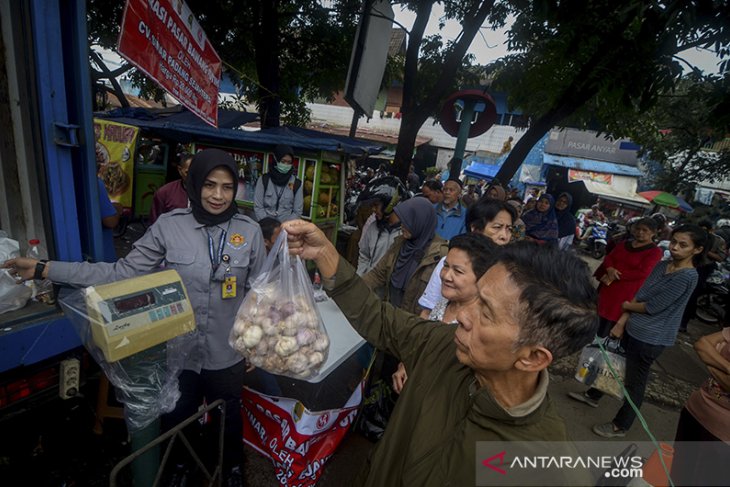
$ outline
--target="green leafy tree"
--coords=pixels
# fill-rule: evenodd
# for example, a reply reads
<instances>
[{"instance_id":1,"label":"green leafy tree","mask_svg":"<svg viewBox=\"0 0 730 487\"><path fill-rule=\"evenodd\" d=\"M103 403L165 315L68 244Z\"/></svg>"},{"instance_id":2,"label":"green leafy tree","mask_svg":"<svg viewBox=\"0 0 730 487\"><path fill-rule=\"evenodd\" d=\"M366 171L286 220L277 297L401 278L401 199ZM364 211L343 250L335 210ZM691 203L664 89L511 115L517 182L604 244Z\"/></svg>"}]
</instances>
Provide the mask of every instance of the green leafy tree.
<instances>
[{"instance_id":1,"label":"green leafy tree","mask_svg":"<svg viewBox=\"0 0 730 487\"><path fill-rule=\"evenodd\" d=\"M318 98L331 99L343 86L361 2L353 0L332 0L328 2L314 2L307 0L249 0L214 2L199 0L187 0L189 5L224 63L224 69L236 83L243 100L257 105L263 127L277 127L282 120L288 124L303 125L310 118L304 102ZM88 0L90 45L114 49L121 24L123 2L109 2L102 0ZM127 71L134 85L141 89L141 97L162 100L165 93L156 84L129 66L124 66L111 74L117 76ZM97 63L92 63L95 81L110 77Z\"/></svg>"},{"instance_id":2,"label":"green leafy tree","mask_svg":"<svg viewBox=\"0 0 730 487\"><path fill-rule=\"evenodd\" d=\"M661 168L654 176L653 184L656 188L677 194L686 192L700 182L716 182L730 178L730 147L713 150L717 143L724 140L730 126L728 122L730 117L726 109L730 90L730 75L705 77L691 73L680 80L675 90L659 95L655 106L635 118L619 118L612 126L612 132L627 136L642 146L642 152L651 160L660 164Z\"/></svg>"},{"instance_id":3,"label":"green leafy tree","mask_svg":"<svg viewBox=\"0 0 730 487\"><path fill-rule=\"evenodd\" d=\"M416 13L414 24L409 32L403 71L403 96L401 108L402 116L394 162L395 174L405 180L412 157L418 132L429 116L437 114L444 100L452 93L461 87L475 84L478 80L477 73L469 69L474 58L466 54L474 38L485 23L496 26L503 26L507 11L504 3L499 3L494 0L466 0L456 1L414 0L401 3L404 7ZM458 20L463 27L455 41L445 42L439 34L427 36L425 30L436 2L444 5L444 17L441 21L441 28L446 20Z\"/></svg>"},{"instance_id":4,"label":"green leafy tree","mask_svg":"<svg viewBox=\"0 0 730 487\"><path fill-rule=\"evenodd\" d=\"M681 79L683 62L677 57L680 52L691 47L713 48L721 55L726 55L730 36L727 21L730 15L729 3L708 1L688 2L645 0L601 0L574 2L512 0L510 4L516 19L509 33L509 49L515 52L491 67L496 87L508 91L512 105L518 106L531 118L529 127L514 147L497 175L498 180L510 181L531 148L554 126L585 126L591 122L603 123L618 113L631 117L651 109L656 103L660 94L670 92Z\"/></svg>"}]
</instances>

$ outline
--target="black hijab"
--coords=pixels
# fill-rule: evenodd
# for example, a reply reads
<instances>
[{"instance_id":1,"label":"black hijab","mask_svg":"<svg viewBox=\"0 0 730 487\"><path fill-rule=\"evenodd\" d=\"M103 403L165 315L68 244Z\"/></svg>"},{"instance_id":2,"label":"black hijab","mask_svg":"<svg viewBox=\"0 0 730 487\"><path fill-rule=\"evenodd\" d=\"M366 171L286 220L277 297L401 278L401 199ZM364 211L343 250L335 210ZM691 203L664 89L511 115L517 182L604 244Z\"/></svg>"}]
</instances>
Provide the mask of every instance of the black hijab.
<instances>
[{"instance_id":1,"label":"black hijab","mask_svg":"<svg viewBox=\"0 0 730 487\"><path fill-rule=\"evenodd\" d=\"M192 210L193 215L196 221L207 226L216 225L228 221L238 212L235 201L221 214L214 215L204 209L201 202L201 193L204 182L209 173L216 168L222 168L227 170L231 173L234 184L237 180L237 168L235 162L230 154L220 149L206 149L199 152L193 157L189 170L186 183L186 187Z\"/></svg>"},{"instance_id":2,"label":"black hijab","mask_svg":"<svg viewBox=\"0 0 730 487\"><path fill-rule=\"evenodd\" d=\"M289 182L290 178L294 171L293 162L294 154L292 148L289 146L280 144L275 147L274 152L275 160L274 164L271 164L269 168L269 173L271 181L277 186L285 186ZM283 173L276 169L276 166L285 155L289 155L292 159L292 167L287 173Z\"/></svg>"},{"instance_id":3,"label":"black hijab","mask_svg":"<svg viewBox=\"0 0 730 487\"><path fill-rule=\"evenodd\" d=\"M396 289L404 289L418 267L434 237L437 224L437 216L433 205L425 198L412 198L398 204L393 210L398 216L403 226L412 234L412 238L404 241L400 249L391 278L391 284Z\"/></svg>"}]
</instances>

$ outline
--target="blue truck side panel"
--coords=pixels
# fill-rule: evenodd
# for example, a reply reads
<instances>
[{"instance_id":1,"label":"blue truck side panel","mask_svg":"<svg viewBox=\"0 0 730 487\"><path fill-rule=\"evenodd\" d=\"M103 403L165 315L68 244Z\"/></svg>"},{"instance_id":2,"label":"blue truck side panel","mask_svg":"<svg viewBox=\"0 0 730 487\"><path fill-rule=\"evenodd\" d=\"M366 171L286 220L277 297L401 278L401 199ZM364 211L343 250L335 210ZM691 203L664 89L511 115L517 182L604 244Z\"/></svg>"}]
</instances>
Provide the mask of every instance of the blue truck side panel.
<instances>
[{"instance_id":1,"label":"blue truck side panel","mask_svg":"<svg viewBox=\"0 0 730 487\"><path fill-rule=\"evenodd\" d=\"M54 244L52 254L57 260L76 261L82 260L82 242L88 248L91 259L101 260L103 250L94 147L91 94L87 52L86 13L84 0L29 0L29 6L35 63L34 68L38 102L37 122L42 138L42 151L46 178L50 228ZM81 345L80 339L69 322L59 311L27 322L0 328L0 372L33 364L64 353ZM84 225L80 225L80 219L85 219Z\"/></svg>"},{"instance_id":2,"label":"blue truck side panel","mask_svg":"<svg viewBox=\"0 0 730 487\"><path fill-rule=\"evenodd\" d=\"M17 367L30 365L73 349L81 345L81 341L69 322L66 318L56 317L56 318L15 329L9 332L0 329L0 373Z\"/></svg>"}]
</instances>

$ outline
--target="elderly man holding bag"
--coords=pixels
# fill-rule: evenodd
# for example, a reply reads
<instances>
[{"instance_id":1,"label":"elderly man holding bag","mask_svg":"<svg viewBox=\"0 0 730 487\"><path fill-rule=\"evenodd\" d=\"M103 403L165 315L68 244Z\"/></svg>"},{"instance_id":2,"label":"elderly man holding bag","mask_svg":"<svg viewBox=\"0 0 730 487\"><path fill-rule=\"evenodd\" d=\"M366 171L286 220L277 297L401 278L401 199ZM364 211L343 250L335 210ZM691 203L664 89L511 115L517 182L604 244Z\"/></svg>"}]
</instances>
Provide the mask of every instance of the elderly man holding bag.
<instances>
[{"instance_id":1,"label":"elderly man holding bag","mask_svg":"<svg viewBox=\"0 0 730 487\"><path fill-rule=\"evenodd\" d=\"M377 445L354 485L474 485L476 481L477 441L567 441L566 428L547 394L549 380L547 368L554 359L573 353L591 341L597 329L596 298L585 264L572 255L529 242L519 243L499 250L495 255L492 265L478 282L478 299L457 314L456 323L438 325L379 300L369 289L321 231L312 223L297 220L284 223L292 253L317 262L325 288L358 332L375 346L392 354L404 362L410 373L382 440Z\"/></svg>"}]
</instances>

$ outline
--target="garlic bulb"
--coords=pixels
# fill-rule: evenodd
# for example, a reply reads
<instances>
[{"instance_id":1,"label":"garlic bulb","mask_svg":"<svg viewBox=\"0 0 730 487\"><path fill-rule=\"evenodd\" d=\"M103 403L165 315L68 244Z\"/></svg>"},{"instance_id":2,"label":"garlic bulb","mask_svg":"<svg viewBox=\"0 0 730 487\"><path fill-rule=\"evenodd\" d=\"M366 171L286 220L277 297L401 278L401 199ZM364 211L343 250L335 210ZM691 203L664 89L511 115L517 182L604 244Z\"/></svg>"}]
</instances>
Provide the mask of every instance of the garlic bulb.
<instances>
[{"instance_id":1,"label":"garlic bulb","mask_svg":"<svg viewBox=\"0 0 730 487\"><path fill-rule=\"evenodd\" d=\"M239 318L237 318L234 323L234 331L236 335L240 335L243 334L246 328L249 324L248 322L243 319Z\"/></svg>"},{"instance_id":2,"label":"garlic bulb","mask_svg":"<svg viewBox=\"0 0 730 487\"><path fill-rule=\"evenodd\" d=\"M298 344L302 346L311 344L317 338L317 334L312 330L308 328L300 328L297 332L296 337Z\"/></svg>"},{"instance_id":3,"label":"garlic bulb","mask_svg":"<svg viewBox=\"0 0 730 487\"><path fill-rule=\"evenodd\" d=\"M295 337L284 336L279 339L275 347L275 351L279 356L284 357L288 356L294 352L299 348Z\"/></svg>"},{"instance_id":4,"label":"garlic bulb","mask_svg":"<svg viewBox=\"0 0 730 487\"><path fill-rule=\"evenodd\" d=\"M310 354L308 359L310 368L311 367L315 367L321 364L324 360L324 354L320 352L314 352Z\"/></svg>"},{"instance_id":5,"label":"garlic bulb","mask_svg":"<svg viewBox=\"0 0 730 487\"><path fill-rule=\"evenodd\" d=\"M306 356L299 352L296 352L289 356L286 361L286 365L289 371L296 374L301 374L307 370L309 366L309 361Z\"/></svg>"},{"instance_id":6,"label":"garlic bulb","mask_svg":"<svg viewBox=\"0 0 730 487\"><path fill-rule=\"evenodd\" d=\"M313 349L318 352L323 352L327 350L329 345L329 340L326 334L323 333L322 332L314 342L312 346Z\"/></svg>"},{"instance_id":7,"label":"garlic bulb","mask_svg":"<svg viewBox=\"0 0 730 487\"><path fill-rule=\"evenodd\" d=\"M262 328L258 326L252 325L245 330L242 336L244 343L247 348L252 348L256 346L261 340L263 336L263 332Z\"/></svg>"},{"instance_id":8,"label":"garlic bulb","mask_svg":"<svg viewBox=\"0 0 730 487\"><path fill-rule=\"evenodd\" d=\"M268 341L264 339L262 339L255 347L253 351L251 353L252 356L256 355L257 356L265 356L267 353L269 349Z\"/></svg>"},{"instance_id":9,"label":"garlic bulb","mask_svg":"<svg viewBox=\"0 0 730 487\"><path fill-rule=\"evenodd\" d=\"M279 325L282 334L286 336L293 336L297 334L298 330L298 324L296 320L296 314L293 314L284 319Z\"/></svg>"},{"instance_id":10,"label":"garlic bulb","mask_svg":"<svg viewBox=\"0 0 730 487\"><path fill-rule=\"evenodd\" d=\"M277 322L272 321L270 318L266 317L261 319L259 323L265 335L271 336L277 334Z\"/></svg>"}]
</instances>

